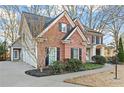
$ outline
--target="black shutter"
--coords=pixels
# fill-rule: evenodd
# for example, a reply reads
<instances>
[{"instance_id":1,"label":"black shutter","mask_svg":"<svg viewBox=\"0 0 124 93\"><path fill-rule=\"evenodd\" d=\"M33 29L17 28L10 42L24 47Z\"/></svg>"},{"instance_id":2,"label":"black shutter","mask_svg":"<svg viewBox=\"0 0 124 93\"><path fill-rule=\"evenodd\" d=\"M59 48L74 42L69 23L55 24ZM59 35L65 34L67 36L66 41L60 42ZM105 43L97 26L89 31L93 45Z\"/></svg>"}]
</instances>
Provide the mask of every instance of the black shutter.
<instances>
[{"instance_id":1,"label":"black shutter","mask_svg":"<svg viewBox=\"0 0 124 93\"><path fill-rule=\"evenodd\" d=\"M49 48L46 48L46 56L45 65L48 66L49 64Z\"/></svg>"},{"instance_id":2,"label":"black shutter","mask_svg":"<svg viewBox=\"0 0 124 93\"><path fill-rule=\"evenodd\" d=\"M71 48L71 58L73 58L73 48Z\"/></svg>"},{"instance_id":3,"label":"black shutter","mask_svg":"<svg viewBox=\"0 0 124 93\"><path fill-rule=\"evenodd\" d=\"M57 59L59 62L60 58L60 48L57 48Z\"/></svg>"},{"instance_id":4,"label":"black shutter","mask_svg":"<svg viewBox=\"0 0 124 93\"><path fill-rule=\"evenodd\" d=\"M62 31L62 26L61 28L62 24L60 22L59 25L59 31Z\"/></svg>"},{"instance_id":5,"label":"black shutter","mask_svg":"<svg viewBox=\"0 0 124 93\"><path fill-rule=\"evenodd\" d=\"M68 32L72 29L71 28L70 24L67 24L67 30Z\"/></svg>"},{"instance_id":6,"label":"black shutter","mask_svg":"<svg viewBox=\"0 0 124 93\"><path fill-rule=\"evenodd\" d=\"M82 60L82 50L83 49L79 48L79 60Z\"/></svg>"}]
</instances>

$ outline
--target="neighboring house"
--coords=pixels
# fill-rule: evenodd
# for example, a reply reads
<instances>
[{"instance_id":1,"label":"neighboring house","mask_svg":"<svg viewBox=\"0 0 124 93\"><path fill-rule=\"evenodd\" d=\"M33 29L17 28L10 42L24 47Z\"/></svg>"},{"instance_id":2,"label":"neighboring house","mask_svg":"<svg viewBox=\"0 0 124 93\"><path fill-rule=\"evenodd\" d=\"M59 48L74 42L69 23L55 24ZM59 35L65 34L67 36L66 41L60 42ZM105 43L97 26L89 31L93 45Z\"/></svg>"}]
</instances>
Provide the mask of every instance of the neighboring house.
<instances>
[{"instance_id":1,"label":"neighboring house","mask_svg":"<svg viewBox=\"0 0 124 93\"><path fill-rule=\"evenodd\" d=\"M44 16L39 16L34 14L28 13L22 13L21 23L19 31L20 38L14 43L12 44L11 49L11 60L14 61L20 60L25 62L35 67L39 67L40 66L45 67L49 65L54 61L59 60L63 62L63 61L67 59L74 58L81 60L85 63L86 61L86 55L87 39L85 35L84 29L82 25L78 19L72 20L70 16L68 15L66 11L63 12L55 18L46 17ZM97 46L101 45L102 39L101 41L97 42L96 40L96 43L101 43L93 46ZM101 38L104 35L102 35L98 33L98 36L99 34ZM88 35L93 32L87 32L89 33ZM100 54L102 54L101 51ZM97 32L96 35L97 37ZM95 55L96 51L94 54Z\"/></svg>"},{"instance_id":2,"label":"neighboring house","mask_svg":"<svg viewBox=\"0 0 124 93\"><path fill-rule=\"evenodd\" d=\"M87 62L91 62L92 60L92 56L99 55L104 56L104 51L103 38L103 34L99 32L92 30L90 30L86 32L86 36L89 42L88 41L87 52L86 58Z\"/></svg>"},{"instance_id":3,"label":"neighboring house","mask_svg":"<svg viewBox=\"0 0 124 93\"><path fill-rule=\"evenodd\" d=\"M111 46L105 46L105 50L104 53L106 58L110 58L114 56L115 56L115 47Z\"/></svg>"}]
</instances>

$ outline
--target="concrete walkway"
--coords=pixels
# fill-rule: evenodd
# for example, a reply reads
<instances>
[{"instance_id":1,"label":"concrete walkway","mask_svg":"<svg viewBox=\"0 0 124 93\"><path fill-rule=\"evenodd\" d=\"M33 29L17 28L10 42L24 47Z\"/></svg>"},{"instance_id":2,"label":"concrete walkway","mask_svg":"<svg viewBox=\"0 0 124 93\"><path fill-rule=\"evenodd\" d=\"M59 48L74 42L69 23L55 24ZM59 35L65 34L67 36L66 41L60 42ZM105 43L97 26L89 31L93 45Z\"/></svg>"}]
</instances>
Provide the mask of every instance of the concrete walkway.
<instances>
[{"instance_id":1,"label":"concrete walkway","mask_svg":"<svg viewBox=\"0 0 124 93\"><path fill-rule=\"evenodd\" d=\"M76 85L63 82L65 79L69 79L74 77L86 75L93 74L97 73L102 72L113 69L113 65L107 64L102 68L94 70L84 71L72 73L67 74L57 75L42 77L36 77L30 76L25 74L24 72L27 70L33 69L34 68L29 65L25 63L21 62L11 62L7 61L5 62L0 62L0 87L78 87L81 85Z\"/></svg>"}]
</instances>

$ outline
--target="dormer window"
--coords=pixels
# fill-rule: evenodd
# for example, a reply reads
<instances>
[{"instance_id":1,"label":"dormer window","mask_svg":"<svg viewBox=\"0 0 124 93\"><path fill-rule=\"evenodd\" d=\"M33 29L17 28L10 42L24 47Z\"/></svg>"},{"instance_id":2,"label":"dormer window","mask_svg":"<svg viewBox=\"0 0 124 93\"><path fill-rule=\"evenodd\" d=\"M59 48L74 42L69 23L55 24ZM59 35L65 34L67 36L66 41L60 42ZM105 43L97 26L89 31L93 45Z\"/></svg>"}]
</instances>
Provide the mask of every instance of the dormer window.
<instances>
[{"instance_id":1,"label":"dormer window","mask_svg":"<svg viewBox=\"0 0 124 93\"><path fill-rule=\"evenodd\" d=\"M65 32L66 34L67 30L67 24L63 23L60 23L59 25L59 29L61 32Z\"/></svg>"}]
</instances>

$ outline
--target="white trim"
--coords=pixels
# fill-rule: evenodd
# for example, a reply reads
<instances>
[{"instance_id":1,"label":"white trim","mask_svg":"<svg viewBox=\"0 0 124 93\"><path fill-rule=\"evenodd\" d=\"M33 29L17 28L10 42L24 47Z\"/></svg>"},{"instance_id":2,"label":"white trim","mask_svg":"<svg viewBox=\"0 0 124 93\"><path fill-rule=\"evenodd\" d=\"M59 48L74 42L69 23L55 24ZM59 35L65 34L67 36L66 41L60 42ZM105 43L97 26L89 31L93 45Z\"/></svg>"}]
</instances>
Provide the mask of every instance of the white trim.
<instances>
[{"instance_id":1,"label":"white trim","mask_svg":"<svg viewBox=\"0 0 124 93\"><path fill-rule=\"evenodd\" d=\"M102 56L106 56L104 54L104 48L103 46L100 50L100 54L101 53L100 55Z\"/></svg>"},{"instance_id":2,"label":"white trim","mask_svg":"<svg viewBox=\"0 0 124 93\"><path fill-rule=\"evenodd\" d=\"M11 47L11 61L13 61L13 47Z\"/></svg>"},{"instance_id":3,"label":"white trim","mask_svg":"<svg viewBox=\"0 0 124 93\"><path fill-rule=\"evenodd\" d=\"M95 56L96 54L96 46L93 46L93 55L91 56Z\"/></svg>"},{"instance_id":4,"label":"white trim","mask_svg":"<svg viewBox=\"0 0 124 93\"><path fill-rule=\"evenodd\" d=\"M83 33L81 31L79 27L78 26L68 35L70 36L66 37L66 39L64 41L68 40L74 33L76 31L78 31L79 34L86 43L87 41L87 40Z\"/></svg>"},{"instance_id":5,"label":"white trim","mask_svg":"<svg viewBox=\"0 0 124 93\"><path fill-rule=\"evenodd\" d=\"M49 47L49 55L49 60L48 65L52 64L54 62L50 62L50 58L51 59L50 57L52 57L54 56L56 58L53 60L57 61L57 47ZM50 55L51 49L53 49L55 50L54 53L55 51L54 55L52 55L54 54Z\"/></svg>"},{"instance_id":6,"label":"white trim","mask_svg":"<svg viewBox=\"0 0 124 93\"><path fill-rule=\"evenodd\" d=\"M13 59L16 60L20 59L19 58L19 50L17 50L13 50L13 54L14 56L15 51L17 52L17 56L16 54L17 57L13 56Z\"/></svg>"},{"instance_id":7,"label":"white trim","mask_svg":"<svg viewBox=\"0 0 124 93\"><path fill-rule=\"evenodd\" d=\"M57 18L46 28L36 37L40 37L50 29L56 22L64 16L65 16L72 26L73 27L75 27L75 25L71 18L70 17L67 13L65 10L61 15Z\"/></svg>"},{"instance_id":8,"label":"white trim","mask_svg":"<svg viewBox=\"0 0 124 93\"><path fill-rule=\"evenodd\" d=\"M78 21L77 22L79 23L83 30L84 30L84 28L82 24L79 19L75 19L74 22Z\"/></svg>"}]
</instances>

